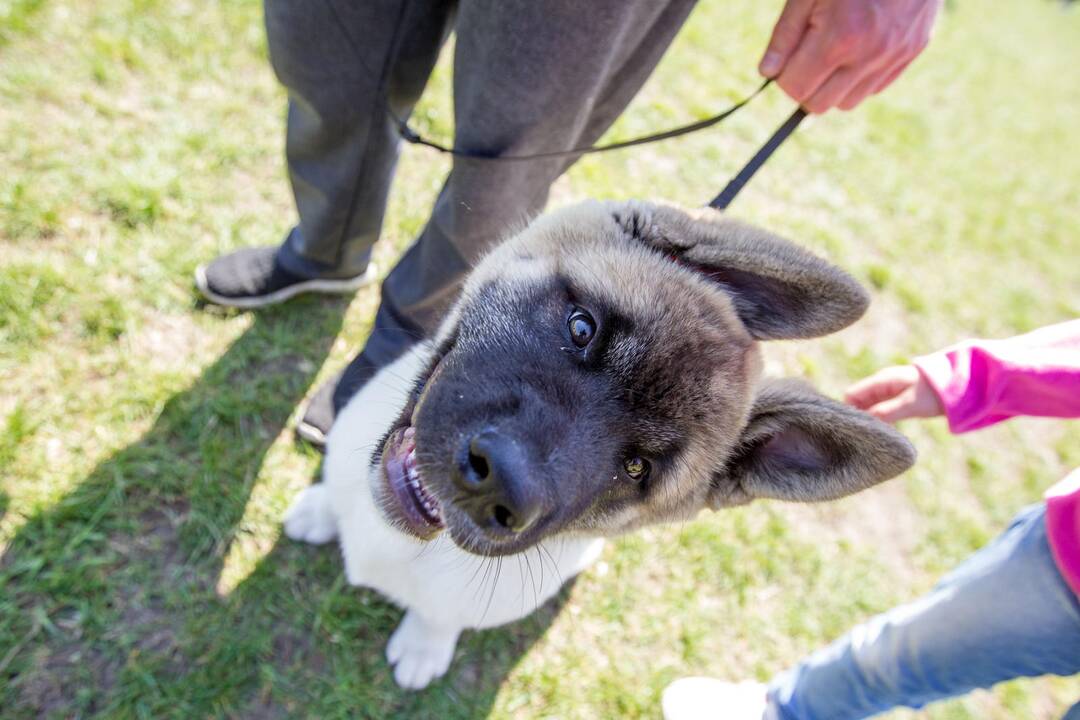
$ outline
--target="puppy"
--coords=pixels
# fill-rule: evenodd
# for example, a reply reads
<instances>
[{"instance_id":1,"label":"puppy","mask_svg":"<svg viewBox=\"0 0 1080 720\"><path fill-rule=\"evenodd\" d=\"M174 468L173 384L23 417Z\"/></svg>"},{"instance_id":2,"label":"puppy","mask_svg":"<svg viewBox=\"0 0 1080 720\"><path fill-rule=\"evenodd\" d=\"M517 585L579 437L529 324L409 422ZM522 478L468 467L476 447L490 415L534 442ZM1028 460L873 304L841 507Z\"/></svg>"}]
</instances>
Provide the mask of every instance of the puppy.
<instances>
[{"instance_id":1,"label":"puppy","mask_svg":"<svg viewBox=\"0 0 1080 720\"><path fill-rule=\"evenodd\" d=\"M903 436L870 416L825 398L798 382L762 379L759 341L816 337L837 331L861 317L869 301L865 292L847 273L784 240L706 209L693 211L655 204L590 202L540 218L479 262L433 341L416 347L380 373L343 409L328 438L322 482L302 492L284 518L287 536L315 544L339 539L349 583L376 589L407 610L385 651L399 686L420 689L447 671L461 630L496 626L525 616L598 557L604 537L762 498L807 502L836 499L898 475L914 462L914 450Z\"/></svg>"}]
</instances>

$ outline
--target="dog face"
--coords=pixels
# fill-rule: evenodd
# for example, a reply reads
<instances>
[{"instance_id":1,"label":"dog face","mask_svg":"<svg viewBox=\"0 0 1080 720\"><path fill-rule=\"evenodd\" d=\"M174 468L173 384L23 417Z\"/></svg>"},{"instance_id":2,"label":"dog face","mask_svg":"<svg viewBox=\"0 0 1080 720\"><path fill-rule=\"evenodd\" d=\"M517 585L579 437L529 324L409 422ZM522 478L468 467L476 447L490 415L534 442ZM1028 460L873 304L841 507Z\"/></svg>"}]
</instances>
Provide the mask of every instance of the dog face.
<instances>
[{"instance_id":1,"label":"dog face","mask_svg":"<svg viewBox=\"0 0 1080 720\"><path fill-rule=\"evenodd\" d=\"M648 203L593 203L547 215L497 248L477 266L438 334L430 366L416 378L412 397L374 459L382 470L375 494L388 520L417 537L428 538L445 529L462 549L491 556L518 552L556 533L616 534L647 524L691 517L702 509L742 504L759 497L806 501L832 499L860 490L904 471L915 459L911 445L890 427L789 381L761 381L759 340L815 337L839 330L863 314L868 300L862 288L845 273L786 241L723 217L714 210L690 211Z\"/></svg>"}]
</instances>

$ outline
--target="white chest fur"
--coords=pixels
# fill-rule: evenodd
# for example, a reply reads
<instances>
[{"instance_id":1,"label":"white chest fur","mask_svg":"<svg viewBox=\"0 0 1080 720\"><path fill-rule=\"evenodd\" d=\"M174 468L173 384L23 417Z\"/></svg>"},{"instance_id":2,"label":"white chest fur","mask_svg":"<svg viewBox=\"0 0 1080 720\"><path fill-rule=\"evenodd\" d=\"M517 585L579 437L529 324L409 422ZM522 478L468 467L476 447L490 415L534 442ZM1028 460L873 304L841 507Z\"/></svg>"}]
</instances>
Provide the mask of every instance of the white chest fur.
<instances>
[{"instance_id":1,"label":"white chest fur","mask_svg":"<svg viewBox=\"0 0 1080 720\"><path fill-rule=\"evenodd\" d=\"M462 629L491 627L523 618L556 593L564 582L590 565L601 552L603 541L595 538L556 537L525 553L498 558L479 557L459 549L444 532L431 541L424 543L390 526L375 505L370 484L376 475L371 468L371 457L375 447L404 405L410 388L409 378L416 377L427 361L430 348L421 345L381 371L344 408L329 434L322 482L300 493L285 517L285 532L291 538L319 544L338 537L350 584L373 588L408 610L386 649L389 662L395 665L395 680L404 687L421 688L447 671L458 636Z\"/></svg>"}]
</instances>

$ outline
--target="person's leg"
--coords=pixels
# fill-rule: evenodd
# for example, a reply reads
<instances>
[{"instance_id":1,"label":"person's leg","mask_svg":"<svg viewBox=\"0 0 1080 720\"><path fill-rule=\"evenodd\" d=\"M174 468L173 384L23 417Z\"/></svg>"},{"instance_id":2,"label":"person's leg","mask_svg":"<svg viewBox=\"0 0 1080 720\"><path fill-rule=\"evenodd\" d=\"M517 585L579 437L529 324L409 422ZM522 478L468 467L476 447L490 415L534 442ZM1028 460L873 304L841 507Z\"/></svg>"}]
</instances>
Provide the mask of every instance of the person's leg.
<instances>
[{"instance_id":1,"label":"person's leg","mask_svg":"<svg viewBox=\"0 0 1080 720\"><path fill-rule=\"evenodd\" d=\"M730 720L850 720L866 718L899 706L918 708L925 704L1014 678L1049 674L1068 675L1080 672L1080 602L1059 574L1047 543L1043 504L1022 511L1007 531L941 580L927 596L875 617L773 679L769 686L750 687L695 677L671 684L664 697L666 720L712 717ZM730 697L750 698L749 710L740 715L715 711Z\"/></svg>"},{"instance_id":2,"label":"person's leg","mask_svg":"<svg viewBox=\"0 0 1080 720\"><path fill-rule=\"evenodd\" d=\"M656 65L694 5L694 0L562 0L540 3L529 0L462 0L458 9L454 91L457 148L489 156L519 155L566 150L595 142L625 108ZM576 158L502 162L458 157L437 201L427 226L382 284L382 298L373 333L364 350L347 369L330 406L326 390L310 407L300 431L306 437L317 437L307 427L327 430L333 415L379 367L391 361L419 337L431 334L456 296L462 279L474 262L497 241L524 224L544 207L550 185Z\"/></svg>"},{"instance_id":3,"label":"person's leg","mask_svg":"<svg viewBox=\"0 0 1080 720\"><path fill-rule=\"evenodd\" d=\"M279 80L290 90L286 153L300 221L282 249L282 261L289 270L308 277L347 276L362 273L380 230L401 142L387 105L400 117L407 117L421 94L448 33L454 3L443 0L379 0L374 2L266 0L266 20L271 59Z\"/></svg>"},{"instance_id":4,"label":"person's leg","mask_svg":"<svg viewBox=\"0 0 1080 720\"><path fill-rule=\"evenodd\" d=\"M197 282L211 300L248 308L279 301L304 290L352 290L364 279L372 244L378 239L400 142L388 106L399 116L407 117L422 91L450 26L455 0L379 0L361 3L333 0L308 3L295 0L265 0L268 45L273 68L289 94L286 147L289 175L300 220L280 248L255 248L222 258L201 270Z\"/></svg>"},{"instance_id":5,"label":"person's leg","mask_svg":"<svg viewBox=\"0 0 1080 720\"><path fill-rule=\"evenodd\" d=\"M455 147L488 156L519 155L565 150L594 143L626 107L659 61L693 7L694 0L593 0L587 4L572 0L538 3L527 0L463 0L458 11L454 90L456 131ZM383 283L383 313L408 323L411 329L430 334L454 298L466 270L499 240L528 221L544 207L551 184L577 157L509 162L455 157L453 169L437 200L429 223L415 244Z\"/></svg>"},{"instance_id":6,"label":"person's leg","mask_svg":"<svg viewBox=\"0 0 1080 720\"><path fill-rule=\"evenodd\" d=\"M1043 504L1023 511L1006 532L940 581L928 596L877 617L773 680L768 694L781 719L827 719L864 718L898 706L915 707L1015 678L1049 674L1068 675L1080 672L1080 602L1058 572L1047 542Z\"/></svg>"}]
</instances>

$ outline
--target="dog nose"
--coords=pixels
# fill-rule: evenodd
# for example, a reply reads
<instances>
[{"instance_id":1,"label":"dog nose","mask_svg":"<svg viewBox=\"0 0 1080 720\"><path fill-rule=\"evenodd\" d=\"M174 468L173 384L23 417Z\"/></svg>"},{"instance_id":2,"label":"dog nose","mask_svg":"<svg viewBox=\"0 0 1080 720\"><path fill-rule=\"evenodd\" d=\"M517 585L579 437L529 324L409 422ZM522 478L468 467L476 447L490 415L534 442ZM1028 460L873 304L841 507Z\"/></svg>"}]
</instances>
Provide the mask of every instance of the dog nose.
<instances>
[{"instance_id":1,"label":"dog nose","mask_svg":"<svg viewBox=\"0 0 1080 720\"><path fill-rule=\"evenodd\" d=\"M532 526L542 514L542 496L531 477L528 456L524 448L513 438L494 430L485 430L468 440L458 472L455 476L456 485L467 494L468 501L463 504L474 521L481 527L520 533Z\"/></svg>"}]
</instances>

